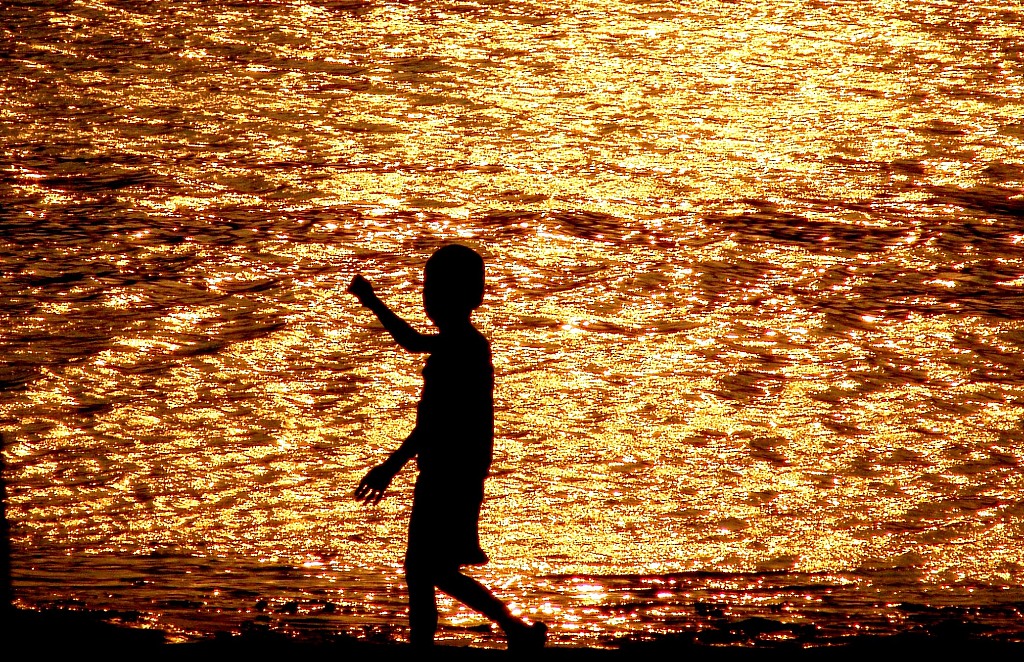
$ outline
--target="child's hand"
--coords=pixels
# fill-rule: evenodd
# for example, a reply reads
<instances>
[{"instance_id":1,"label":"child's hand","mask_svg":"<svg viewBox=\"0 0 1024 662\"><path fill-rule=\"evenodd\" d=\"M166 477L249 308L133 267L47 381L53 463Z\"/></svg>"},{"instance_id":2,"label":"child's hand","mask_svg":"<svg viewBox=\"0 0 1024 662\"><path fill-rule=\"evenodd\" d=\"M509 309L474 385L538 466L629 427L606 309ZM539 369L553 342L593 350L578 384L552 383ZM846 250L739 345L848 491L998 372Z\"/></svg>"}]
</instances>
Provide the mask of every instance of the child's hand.
<instances>
[{"instance_id":1,"label":"child's hand","mask_svg":"<svg viewBox=\"0 0 1024 662\"><path fill-rule=\"evenodd\" d=\"M371 469L360 482L355 492L355 498L365 504L376 504L380 502L388 486L396 474L395 470L386 462Z\"/></svg>"},{"instance_id":2,"label":"child's hand","mask_svg":"<svg viewBox=\"0 0 1024 662\"><path fill-rule=\"evenodd\" d=\"M367 305L375 296L372 286L363 276L358 275L353 278L347 290L348 292L356 296L362 305Z\"/></svg>"}]
</instances>

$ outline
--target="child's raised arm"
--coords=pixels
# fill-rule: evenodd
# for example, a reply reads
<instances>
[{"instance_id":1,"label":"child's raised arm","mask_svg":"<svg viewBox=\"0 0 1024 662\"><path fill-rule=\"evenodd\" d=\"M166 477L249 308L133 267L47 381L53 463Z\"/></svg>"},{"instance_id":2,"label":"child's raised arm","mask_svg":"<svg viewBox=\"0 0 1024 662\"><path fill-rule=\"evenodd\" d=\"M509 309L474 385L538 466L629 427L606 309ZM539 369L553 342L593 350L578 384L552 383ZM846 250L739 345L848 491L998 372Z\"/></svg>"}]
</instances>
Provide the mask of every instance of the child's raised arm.
<instances>
[{"instance_id":1,"label":"child's raised arm","mask_svg":"<svg viewBox=\"0 0 1024 662\"><path fill-rule=\"evenodd\" d=\"M432 350L434 336L418 332L410 325L395 314L377 297L368 281L358 274L352 281L348 288L348 292L356 296L362 304L373 312L397 343L408 351L416 353L426 353Z\"/></svg>"}]
</instances>

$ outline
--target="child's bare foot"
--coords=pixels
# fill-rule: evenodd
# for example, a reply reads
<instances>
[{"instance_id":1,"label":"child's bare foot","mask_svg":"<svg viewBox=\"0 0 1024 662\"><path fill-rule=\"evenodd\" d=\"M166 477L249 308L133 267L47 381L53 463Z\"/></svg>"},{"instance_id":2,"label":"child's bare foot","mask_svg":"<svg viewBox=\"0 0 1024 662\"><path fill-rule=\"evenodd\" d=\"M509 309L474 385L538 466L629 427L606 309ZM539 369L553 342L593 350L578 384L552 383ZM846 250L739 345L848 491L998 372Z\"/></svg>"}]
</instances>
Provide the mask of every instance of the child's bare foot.
<instances>
[{"instance_id":1,"label":"child's bare foot","mask_svg":"<svg viewBox=\"0 0 1024 662\"><path fill-rule=\"evenodd\" d=\"M528 652L540 650L544 647L547 639L547 626L542 622L537 621L530 625L523 624L513 629L507 633L508 650L518 652Z\"/></svg>"}]
</instances>

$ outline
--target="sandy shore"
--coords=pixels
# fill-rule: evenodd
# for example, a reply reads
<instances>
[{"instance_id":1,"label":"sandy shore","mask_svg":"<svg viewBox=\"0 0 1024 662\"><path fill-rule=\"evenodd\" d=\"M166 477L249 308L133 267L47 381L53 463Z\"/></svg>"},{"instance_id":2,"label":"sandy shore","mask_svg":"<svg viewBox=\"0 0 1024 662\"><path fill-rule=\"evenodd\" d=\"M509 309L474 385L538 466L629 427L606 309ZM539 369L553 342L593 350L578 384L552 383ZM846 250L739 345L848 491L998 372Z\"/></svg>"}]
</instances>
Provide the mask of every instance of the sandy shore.
<instances>
[{"instance_id":1,"label":"sandy shore","mask_svg":"<svg viewBox=\"0 0 1024 662\"><path fill-rule=\"evenodd\" d=\"M65 610L46 611L8 610L2 619L2 638L5 650L31 650L34 654L111 655L174 660L220 658L245 660L254 659L398 659L499 660L517 656L502 650L449 646L438 646L428 655L401 644L370 643L346 637L307 641L268 631L236 635L226 633L208 640L186 643L167 643L164 632L123 626L105 622L109 615ZM997 660L1024 659L1024 644L951 633L946 636L908 634L889 637L866 637L853 639L834 646L808 648L792 641L773 644L724 646L696 643L692 639L670 638L641 642L623 642L616 650L552 647L527 655L532 659L571 660L704 660L813 660L866 659L872 662L879 659L938 660L954 655Z\"/></svg>"}]
</instances>

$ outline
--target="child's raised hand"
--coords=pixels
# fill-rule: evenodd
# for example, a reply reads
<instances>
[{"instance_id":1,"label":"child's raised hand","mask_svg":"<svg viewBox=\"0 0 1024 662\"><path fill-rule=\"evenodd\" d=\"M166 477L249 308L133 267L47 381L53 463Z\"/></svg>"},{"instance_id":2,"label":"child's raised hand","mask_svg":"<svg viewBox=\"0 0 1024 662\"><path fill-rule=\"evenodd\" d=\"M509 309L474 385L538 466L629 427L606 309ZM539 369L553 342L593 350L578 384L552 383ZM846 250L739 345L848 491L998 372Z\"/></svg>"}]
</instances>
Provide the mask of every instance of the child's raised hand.
<instances>
[{"instance_id":1,"label":"child's raised hand","mask_svg":"<svg viewBox=\"0 0 1024 662\"><path fill-rule=\"evenodd\" d=\"M356 296L363 305L367 305L367 302L375 296L371 285L367 279L360 275L356 275L353 279L347 289L348 292Z\"/></svg>"},{"instance_id":2,"label":"child's raised hand","mask_svg":"<svg viewBox=\"0 0 1024 662\"><path fill-rule=\"evenodd\" d=\"M365 504L376 504L380 502L386 490L397 472L386 462L371 469L360 482L355 491L355 498Z\"/></svg>"}]
</instances>

